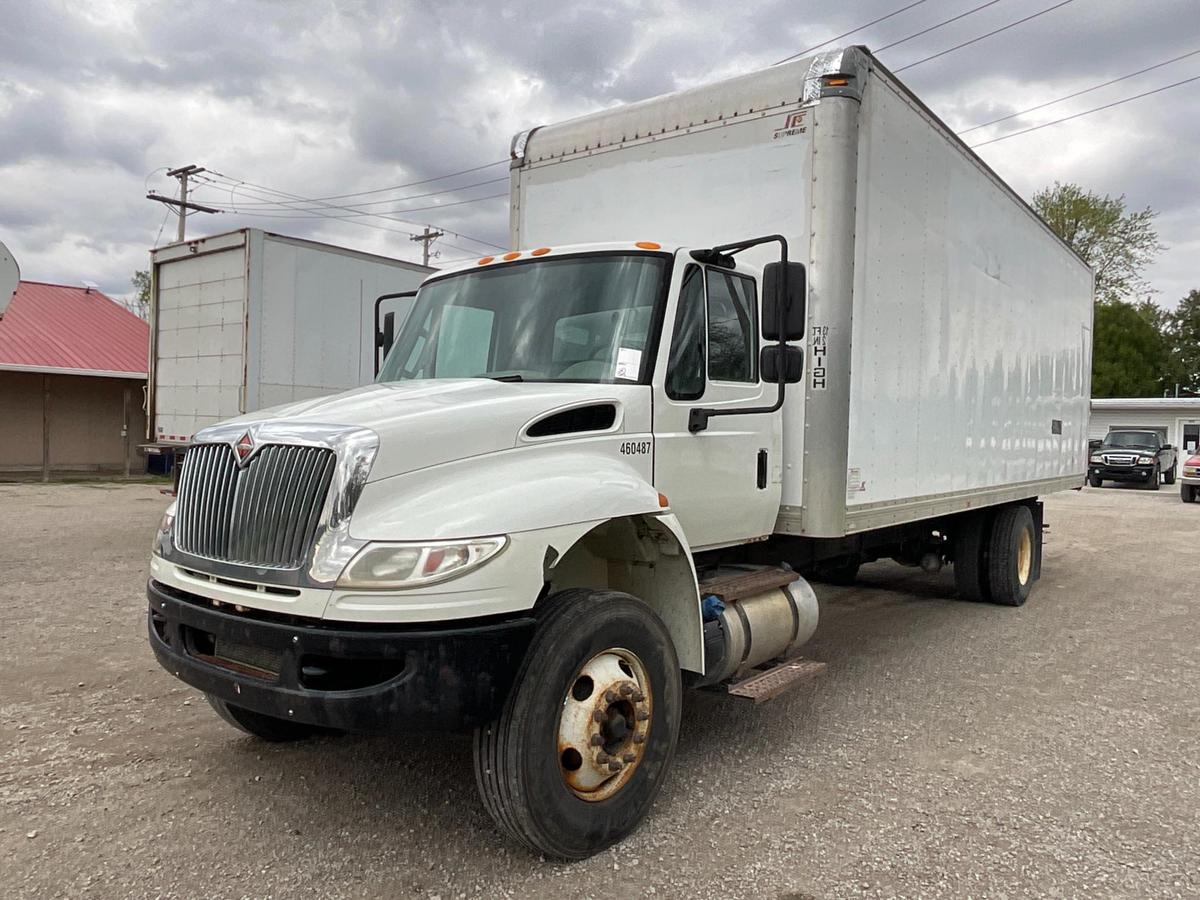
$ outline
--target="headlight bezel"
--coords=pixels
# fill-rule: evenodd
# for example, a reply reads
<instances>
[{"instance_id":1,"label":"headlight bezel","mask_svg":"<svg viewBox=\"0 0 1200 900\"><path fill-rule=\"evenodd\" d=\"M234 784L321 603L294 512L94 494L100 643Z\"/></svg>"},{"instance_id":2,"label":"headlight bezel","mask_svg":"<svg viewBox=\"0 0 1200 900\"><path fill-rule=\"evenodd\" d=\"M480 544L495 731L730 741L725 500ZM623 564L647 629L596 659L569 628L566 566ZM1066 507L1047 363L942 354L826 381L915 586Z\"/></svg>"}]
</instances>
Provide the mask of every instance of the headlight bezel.
<instances>
[{"instance_id":1,"label":"headlight bezel","mask_svg":"<svg viewBox=\"0 0 1200 900\"><path fill-rule=\"evenodd\" d=\"M1138 457L1137 465L1153 465L1155 460L1153 456L1142 455Z\"/></svg>"},{"instance_id":2,"label":"headlight bezel","mask_svg":"<svg viewBox=\"0 0 1200 900\"><path fill-rule=\"evenodd\" d=\"M337 579L335 587L339 590L380 592L410 590L440 584L463 576L496 558L510 543L508 535L492 535L475 538L451 540L390 542L384 541L370 541L355 553ZM397 567L397 574L390 576L365 572L370 565L385 566L390 564ZM436 568L445 564L447 557L456 552L462 552L461 561L448 568ZM414 555L405 573L401 570L406 563L397 559L403 554ZM425 574L431 565L436 569Z\"/></svg>"}]
</instances>

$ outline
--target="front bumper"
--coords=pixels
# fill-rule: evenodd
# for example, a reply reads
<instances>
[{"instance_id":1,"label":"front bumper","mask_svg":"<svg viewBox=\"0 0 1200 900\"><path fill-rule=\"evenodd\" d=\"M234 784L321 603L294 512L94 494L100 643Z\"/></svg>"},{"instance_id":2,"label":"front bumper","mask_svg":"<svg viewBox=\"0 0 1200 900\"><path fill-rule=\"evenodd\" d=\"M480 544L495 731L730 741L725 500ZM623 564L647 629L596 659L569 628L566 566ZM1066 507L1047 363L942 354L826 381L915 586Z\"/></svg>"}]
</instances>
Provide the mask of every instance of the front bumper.
<instances>
[{"instance_id":1,"label":"front bumper","mask_svg":"<svg viewBox=\"0 0 1200 900\"><path fill-rule=\"evenodd\" d=\"M353 732L370 733L466 730L493 720L499 714L534 632L534 621L531 616L458 624L453 629L430 626L403 627L320 622L296 624L295 618L218 610L205 598L150 580L147 585L149 642L160 664L186 683L238 706L282 719Z\"/></svg>"},{"instance_id":2,"label":"front bumper","mask_svg":"<svg viewBox=\"0 0 1200 900\"><path fill-rule=\"evenodd\" d=\"M1097 477L1105 480L1147 482L1153 478L1154 472L1154 465L1120 466L1110 466L1102 464L1090 463L1089 468L1089 474L1093 477Z\"/></svg>"}]
</instances>

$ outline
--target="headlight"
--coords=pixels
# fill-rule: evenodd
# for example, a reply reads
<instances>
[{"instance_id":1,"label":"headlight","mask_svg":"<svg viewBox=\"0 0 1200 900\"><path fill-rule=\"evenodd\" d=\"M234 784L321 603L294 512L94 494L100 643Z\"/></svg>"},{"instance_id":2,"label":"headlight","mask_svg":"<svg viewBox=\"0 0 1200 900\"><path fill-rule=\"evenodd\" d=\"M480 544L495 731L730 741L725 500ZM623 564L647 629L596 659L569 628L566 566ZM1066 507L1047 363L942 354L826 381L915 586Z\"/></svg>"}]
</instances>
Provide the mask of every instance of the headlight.
<instances>
[{"instance_id":1,"label":"headlight","mask_svg":"<svg viewBox=\"0 0 1200 900\"><path fill-rule=\"evenodd\" d=\"M430 584L457 577L481 565L501 551L507 544L507 536L499 536L460 541L420 543L369 544L356 554L338 580L337 587L342 588L376 590L405 588Z\"/></svg>"},{"instance_id":2,"label":"headlight","mask_svg":"<svg viewBox=\"0 0 1200 900\"><path fill-rule=\"evenodd\" d=\"M1142 456L1138 458L1138 465L1150 465L1154 463L1154 458L1150 456Z\"/></svg>"},{"instance_id":3,"label":"headlight","mask_svg":"<svg viewBox=\"0 0 1200 900\"><path fill-rule=\"evenodd\" d=\"M177 503L172 501L163 515L153 542L153 552L162 556L164 549L169 546L175 518Z\"/></svg>"},{"instance_id":4,"label":"headlight","mask_svg":"<svg viewBox=\"0 0 1200 900\"><path fill-rule=\"evenodd\" d=\"M1093 454L1090 458L1091 463L1103 463L1103 457L1099 454Z\"/></svg>"}]
</instances>

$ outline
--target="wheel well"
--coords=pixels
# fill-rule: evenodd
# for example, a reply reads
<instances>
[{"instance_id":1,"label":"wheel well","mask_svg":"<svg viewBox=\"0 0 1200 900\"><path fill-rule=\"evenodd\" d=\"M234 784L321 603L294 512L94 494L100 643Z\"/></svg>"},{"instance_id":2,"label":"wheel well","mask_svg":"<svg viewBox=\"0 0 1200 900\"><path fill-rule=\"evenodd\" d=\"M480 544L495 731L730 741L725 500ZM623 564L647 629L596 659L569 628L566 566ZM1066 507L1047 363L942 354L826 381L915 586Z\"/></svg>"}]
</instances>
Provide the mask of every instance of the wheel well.
<instances>
[{"instance_id":1,"label":"wheel well","mask_svg":"<svg viewBox=\"0 0 1200 900\"><path fill-rule=\"evenodd\" d=\"M656 516L636 515L611 519L591 529L559 557L549 563L545 576L549 594L568 588L580 587L621 591L642 600L660 616L671 635L682 669L703 674L703 634L696 579L690 555L670 528Z\"/></svg>"}]
</instances>

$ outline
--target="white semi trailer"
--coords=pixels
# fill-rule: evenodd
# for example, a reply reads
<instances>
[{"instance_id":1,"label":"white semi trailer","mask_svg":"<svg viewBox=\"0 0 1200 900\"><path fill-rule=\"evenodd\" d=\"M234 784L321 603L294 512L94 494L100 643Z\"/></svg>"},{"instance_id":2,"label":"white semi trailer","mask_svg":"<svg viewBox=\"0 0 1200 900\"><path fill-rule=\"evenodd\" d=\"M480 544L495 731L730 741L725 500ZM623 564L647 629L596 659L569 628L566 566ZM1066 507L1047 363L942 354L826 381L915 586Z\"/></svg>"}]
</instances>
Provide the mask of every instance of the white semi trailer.
<instances>
[{"instance_id":1,"label":"white semi trailer","mask_svg":"<svg viewBox=\"0 0 1200 900\"><path fill-rule=\"evenodd\" d=\"M863 48L849 48L518 135L512 151L512 251L438 273L425 281L374 386L242 417L196 433L175 503L164 518L151 562L149 636L165 668L203 691L229 723L268 740L298 739L317 730L474 729L477 780L485 805L503 831L546 855L578 859L620 840L644 818L673 761L684 688L703 688L761 701L822 667L796 654L817 626L817 598L805 577L850 581L862 562L891 557L932 570L951 563L962 598L1022 605L1041 572L1042 495L1081 485L1086 465L1092 278L1087 268L1007 186Z\"/></svg>"}]
</instances>

